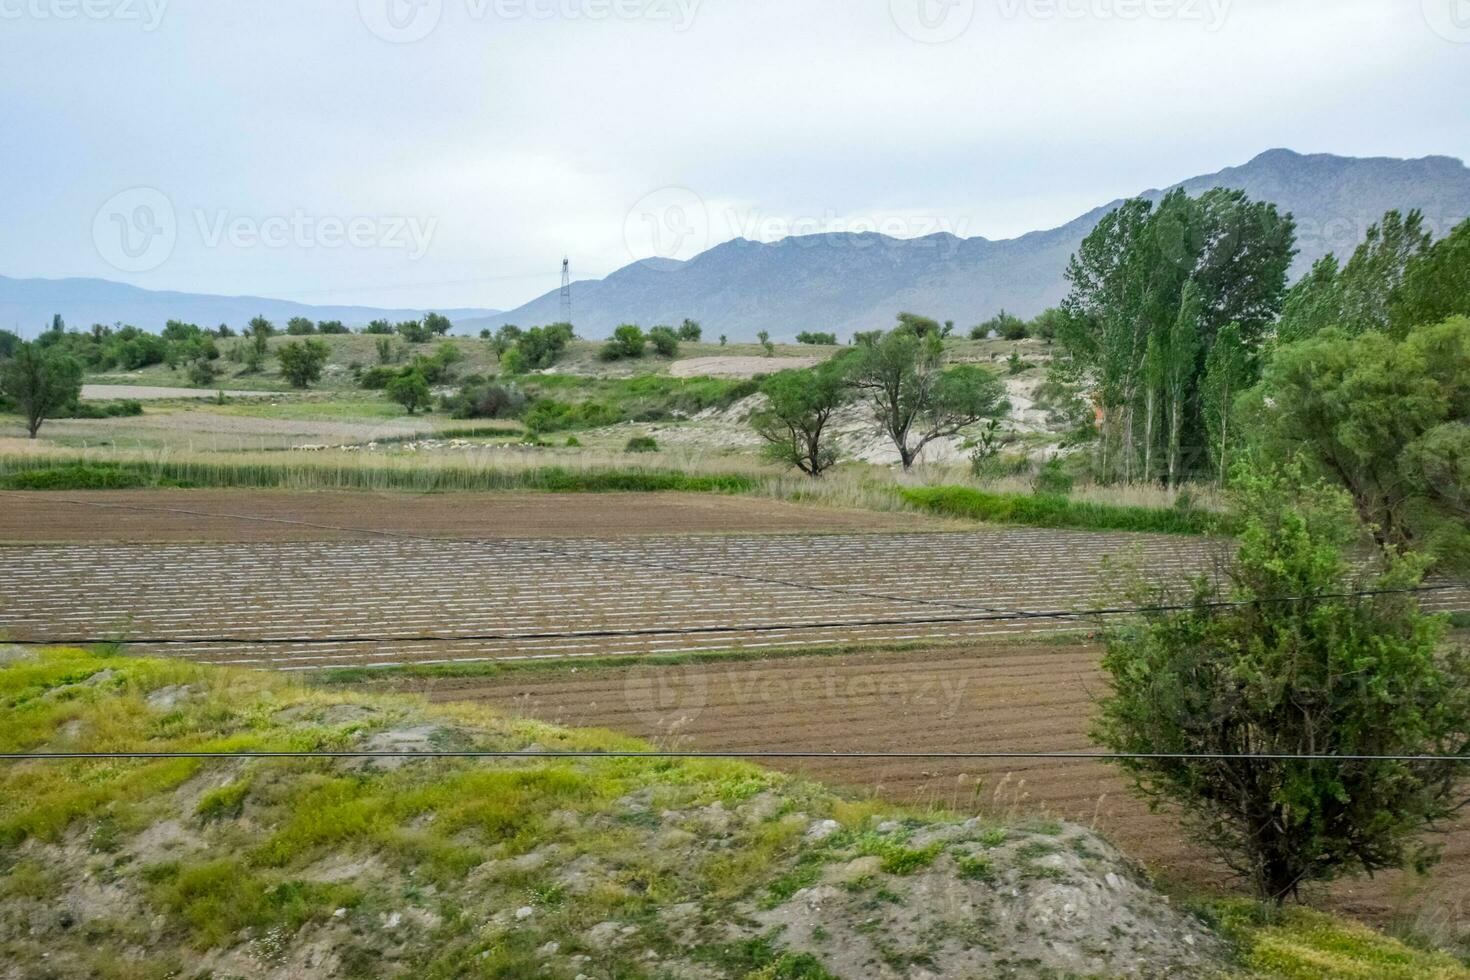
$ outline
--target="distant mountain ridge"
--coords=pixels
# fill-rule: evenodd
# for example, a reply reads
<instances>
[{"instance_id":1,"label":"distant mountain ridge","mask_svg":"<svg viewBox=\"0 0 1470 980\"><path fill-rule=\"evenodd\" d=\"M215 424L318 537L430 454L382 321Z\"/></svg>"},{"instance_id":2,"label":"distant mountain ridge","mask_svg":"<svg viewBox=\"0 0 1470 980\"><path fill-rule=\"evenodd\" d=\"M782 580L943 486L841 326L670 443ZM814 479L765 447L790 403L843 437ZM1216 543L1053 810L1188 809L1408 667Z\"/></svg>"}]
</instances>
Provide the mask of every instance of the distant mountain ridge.
<instances>
[{"instance_id":1,"label":"distant mountain ridge","mask_svg":"<svg viewBox=\"0 0 1470 980\"><path fill-rule=\"evenodd\" d=\"M362 326L375 319L386 318L395 321L420 318L427 310L407 308L382 308L346 305L318 305L254 296L224 296L168 291L155 291L102 279L90 278L43 279L17 279L0 276L0 328L18 330L24 336L33 336L59 313L70 327L86 328L94 323L112 324L118 322L157 331L171 318L211 328L224 322L238 329L259 314L283 327L287 319L301 315L316 321L337 319L350 326ZM437 309L454 322L495 316L499 311L482 308Z\"/></svg>"},{"instance_id":2,"label":"distant mountain ridge","mask_svg":"<svg viewBox=\"0 0 1470 980\"><path fill-rule=\"evenodd\" d=\"M763 328L782 339L804 330L833 330L840 335L890 324L898 311L911 310L967 327L1005 309L1027 318L1063 298L1066 261L1085 237L1121 199L1094 209L1059 227L1001 241L939 234L913 239L897 239L874 233L808 235L767 243L736 239L713 247L685 262L662 259L631 263L602 279L573 284L573 320L582 336L603 336L619 323L676 323L687 316L702 322L707 338L722 334L747 341ZM1214 187L1236 188L1296 215L1299 253L1291 271L1295 277L1330 250L1344 256L1388 209L1420 208L1437 235L1470 216L1470 172L1460 160L1442 155L1416 159L1356 158L1273 149L1245 164L1176 183L1194 196ZM559 315L559 298L554 290L518 308L463 324L470 329L510 322L525 326L555 321ZM1139 195L1156 200L1172 188L1146 190Z\"/></svg>"},{"instance_id":3,"label":"distant mountain ridge","mask_svg":"<svg viewBox=\"0 0 1470 980\"><path fill-rule=\"evenodd\" d=\"M573 283L573 319L580 336L604 337L619 323L674 324L687 317L701 321L707 336L749 341L763 328L780 340L805 330L850 333L889 325L899 311L911 310L967 327L1005 309L1027 318L1063 298L1066 261L1086 236L1121 199L1092 210L1059 227L1002 240L939 234L902 240L875 233L830 233L791 237L767 244L738 238L715 246L686 261L655 258L631 263L602 279ZM1213 187L1236 188L1295 215L1299 250L1291 272L1295 277L1330 250L1344 257L1386 210L1420 208L1437 236L1470 216L1470 169L1455 157L1357 158L1272 149L1240 165L1139 194L1155 201L1177 186L1195 196ZM152 291L99 279L11 279L0 276L0 326L32 335L57 312L72 326L122 322L158 330L167 319L240 326L259 313L279 323L297 315L360 326L381 317L395 320L420 317L426 310L303 304L285 300ZM559 291L553 290L513 310L441 309L460 334L511 322L526 327L560 319Z\"/></svg>"}]
</instances>

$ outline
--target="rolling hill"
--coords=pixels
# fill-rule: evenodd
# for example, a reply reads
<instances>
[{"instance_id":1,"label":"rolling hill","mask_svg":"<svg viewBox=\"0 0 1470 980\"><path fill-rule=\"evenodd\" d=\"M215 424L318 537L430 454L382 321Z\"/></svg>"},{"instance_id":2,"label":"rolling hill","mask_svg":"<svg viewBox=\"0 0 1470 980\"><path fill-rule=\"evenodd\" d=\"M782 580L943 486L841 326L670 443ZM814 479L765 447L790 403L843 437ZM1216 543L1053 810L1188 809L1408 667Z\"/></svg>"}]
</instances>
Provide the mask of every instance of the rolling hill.
<instances>
[{"instance_id":1,"label":"rolling hill","mask_svg":"<svg viewBox=\"0 0 1470 980\"><path fill-rule=\"evenodd\" d=\"M574 283L574 319L582 336L603 336L619 323L675 323L687 316L702 322L706 335L748 340L761 328L784 340L803 330L833 330L841 335L890 324L898 311L912 310L967 326L1005 309L1028 317L1063 298L1065 264L1080 242L1119 201L1113 201L1056 228L998 241L941 234L903 240L872 233L810 235L766 243L737 239L716 246L687 261L653 260L632 263L603 279ZM1299 274L1324 253L1349 251L1388 209L1419 207L1439 234L1470 216L1470 170L1458 159L1438 155L1414 160L1309 155L1278 149L1264 152L1247 163L1173 184L1195 195L1214 187L1231 187L1272 202L1297 216L1300 251L1292 272ZM472 329L508 322L524 326L554 321L559 313L555 290L506 313L463 324ZM1142 196L1157 200L1170 188L1142 191Z\"/></svg>"}]
</instances>

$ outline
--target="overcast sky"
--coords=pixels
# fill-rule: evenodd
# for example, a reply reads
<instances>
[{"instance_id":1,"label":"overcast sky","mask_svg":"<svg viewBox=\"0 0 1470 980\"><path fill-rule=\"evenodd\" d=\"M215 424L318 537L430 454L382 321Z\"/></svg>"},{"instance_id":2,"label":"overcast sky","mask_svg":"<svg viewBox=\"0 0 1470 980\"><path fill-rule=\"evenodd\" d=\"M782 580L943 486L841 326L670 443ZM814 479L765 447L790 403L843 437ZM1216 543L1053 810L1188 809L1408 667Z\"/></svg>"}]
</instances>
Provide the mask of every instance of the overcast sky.
<instances>
[{"instance_id":1,"label":"overcast sky","mask_svg":"<svg viewBox=\"0 0 1470 980\"><path fill-rule=\"evenodd\" d=\"M770 239L789 231L874 229L904 236L942 231L999 238L1057 225L1114 198L1243 162L1270 146L1355 155L1470 155L1470 0L144 0L0 0L0 221L0 275L27 277L99 276L153 288L375 305L512 307L556 285L564 252L576 278L598 277L647 254L687 256L734 235Z\"/></svg>"}]
</instances>

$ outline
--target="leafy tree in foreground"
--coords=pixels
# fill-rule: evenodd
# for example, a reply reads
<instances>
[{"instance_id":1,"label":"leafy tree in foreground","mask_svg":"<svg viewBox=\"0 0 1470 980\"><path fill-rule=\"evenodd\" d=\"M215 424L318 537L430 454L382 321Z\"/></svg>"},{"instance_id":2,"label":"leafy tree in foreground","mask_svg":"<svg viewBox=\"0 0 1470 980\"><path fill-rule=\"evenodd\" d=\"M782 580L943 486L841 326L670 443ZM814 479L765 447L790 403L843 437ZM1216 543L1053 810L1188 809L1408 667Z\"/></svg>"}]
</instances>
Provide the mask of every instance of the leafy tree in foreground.
<instances>
[{"instance_id":1,"label":"leafy tree in foreground","mask_svg":"<svg viewBox=\"0 0 1470 980\"><path fill-rule=\"evenodd\" d=\"M904 468L908 470L924 447L933 439L953 435L966 426L1005 411L1004 385L997 377L977 365L961 365L944 368L942 342L936 331L921 335L901 326L886 334L865 339L841 361L851 386L864 394L875 420L894 443Z\"/></svg>"},{"instance_id":2,"label":"leafy tree in foreground","mask_svg":"<svg viewBox=\"0 0 1470 980\"><path fill-rule=\"evenodd\" d=\"M78 400L81 389L82 365L74 358L59 350L45 349L35 343L21 343L6 360L0 361L0 396L14 403L25 418L29 438L34 439L44 421Z\"/></svg>"},{"instance_id":3,"label":"leafy tree in foreground","mask_svg":"<svg viewBox=\"0 0 1470 980\"><path fill-rule=\"evenodd\" d=\"M811 477L818 477L836 462L837 455L828 431L831 417L846 399L846 385L839 368L829 362L814 369L781 371L769 376L760 386L767 399L767 407L751 418L756 431L766 441L768 457L794 466Z\"/></svg>"},{"instance_id":4,"label":"leafy tree in foreground","mask_svg":"<svg viewBox=\"0 0 1470 980\"><path fill-rule=\"evenodd\" d=\"M313 338L303 341L291 341L279 347L275 353L280 365L282 374L293 387L304 388L319 380L330 352L329 346L322 340Z\"/></svg>"},{"instance_id":5,"label":"leafy tree in foreground","mask_svg":"<svg viewBox=\"0 0 1470 980\"><path fill-rule=\"evenodd\" d=\"M1470 457L1470 318L1458 317L1438 325L1417 328L1401 341L1375 331L1353 336L1334 329L1277 350L1261 382L1240 405L1242 420L1250 425L1253 442L1271 459L1287 459L1298 453L1320 474L1343 486L1380 546L1391 551L1426 550L1452 565L1470 564L1470 486L1465 479Z\"/></svg>"},{"instance_id":6,"label":"leafy tree in foreground","mask_svg":"<svg viewBox=\"0 0 1470 980\"><path fill-rule=\"evenodd\" d=\"M1185 604L1185 612L1158 612L1110 631L1103 665L1112 682L1095 727L1095 736L1112 752L1224 756L1297 755L1450 755L1470 751L1470 670L1461 652L1442 652L1443 622L1420 613L1414 595L1399 593L1343 598L1345 591L1407 589L1418 582L1425 563L1416 557L1392 561L1380 576L1364 582L1346 556L1358 531L1350 504L1340 490L1321 484L1297 491L1291 478L1245 475L1238 479L1244 529L1239 550L1220 584L1199 579L1184 598L1144 585L1134 592L1141 605ZM1259 899L1281 903L1312 882L1392 868L1426 868L1438 855L1418 837L1455 814L1464 765L1444 762L1272 760L1237 758L1130 759L1120 763L1152 805L1177 806L1193 834L1252 884ZM1221 599L1242 604L1212 608Z\"/></svg>"},{"instance_id":7,"label":"leafy tree in foreground","mask_svg":"<svg viewBox=\"0 0 1470 980\"><path fill-rule=\"evenodd\" d=\"M395 377L387 383L386 392L391 399L404 407L411 416L420 408L426 410L431 407L432 401L428 383L422 375L416 371L407 371Z\"/></svg>"}]
</instances>

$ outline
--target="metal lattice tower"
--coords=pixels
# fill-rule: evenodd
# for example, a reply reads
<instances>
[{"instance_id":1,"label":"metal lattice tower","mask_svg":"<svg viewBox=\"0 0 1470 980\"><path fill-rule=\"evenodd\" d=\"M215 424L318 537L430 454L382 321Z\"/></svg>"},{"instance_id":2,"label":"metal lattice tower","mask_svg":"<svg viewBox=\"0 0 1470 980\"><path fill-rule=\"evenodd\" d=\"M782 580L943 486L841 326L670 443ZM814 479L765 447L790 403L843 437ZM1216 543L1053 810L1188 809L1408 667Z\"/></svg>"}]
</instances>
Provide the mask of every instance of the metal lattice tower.
<instances>
[{"instance_id":1,"label":"metal lattice tower","mask_svg":"<svg viewBox=\"0 0 1470 980\"><path fill-rule=\"evenodd\" d=\"M562 264L562 269L560 293L560 323L571 323L571 291L569 269L569 259L564 256Z\"/></svg>"}]
</instances>

